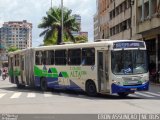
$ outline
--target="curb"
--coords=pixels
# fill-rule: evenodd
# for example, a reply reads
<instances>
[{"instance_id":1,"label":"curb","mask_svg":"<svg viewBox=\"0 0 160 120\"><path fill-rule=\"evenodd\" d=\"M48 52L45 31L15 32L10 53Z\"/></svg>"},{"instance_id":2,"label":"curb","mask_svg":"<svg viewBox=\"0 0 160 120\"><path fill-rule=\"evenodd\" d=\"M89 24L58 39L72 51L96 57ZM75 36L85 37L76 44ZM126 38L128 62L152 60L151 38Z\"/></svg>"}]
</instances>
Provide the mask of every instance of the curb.
<instances>
[{"instance_id":1,"label":"curb","mask_svg":"<svg viewBox=\"0 0 160 120\"><path fill-rule=\"evenodd\" d=\"M158 83L150 83L151 85L160 86L160 84Z\"/></svg>"}]
</instances>

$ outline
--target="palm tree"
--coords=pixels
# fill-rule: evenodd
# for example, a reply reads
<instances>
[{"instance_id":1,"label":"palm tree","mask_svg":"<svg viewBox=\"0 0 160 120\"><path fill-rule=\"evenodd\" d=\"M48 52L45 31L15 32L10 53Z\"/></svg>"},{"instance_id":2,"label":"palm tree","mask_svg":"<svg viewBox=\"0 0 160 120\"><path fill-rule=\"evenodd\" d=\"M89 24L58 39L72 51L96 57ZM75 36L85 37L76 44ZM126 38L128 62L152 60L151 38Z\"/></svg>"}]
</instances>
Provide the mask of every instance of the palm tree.
<instances>
[{"instance_id":1,"label":"palm tree","mask_svg":"<svg viewBox=\"0 0 160 120\"><path fill-rule=\"evenodd\" d=\"M54 7L54 8L49 9L49 10L46 14L48 15L45 17L43 17L42 24L41 22L38 26L38 28L42 28L45 29L40 35L40 36L44 36L44 42L48 44L52 43L53 44L57 43L58 44L62 43L63 41L62 42L61 29L62 29L61 24L61 12L62 12L61 8ZM75 42L75 40L71 32L72 31L78 31L79 27L78 28L78 24L73 16L71 16L71 12L73 11L66 9L68 8L64 8L63 10L64 18L63 24L64 28L63 27L64 35L62 35L66 38L64 39L68 39L74 42Z\"/></svg>"}]
</instances>

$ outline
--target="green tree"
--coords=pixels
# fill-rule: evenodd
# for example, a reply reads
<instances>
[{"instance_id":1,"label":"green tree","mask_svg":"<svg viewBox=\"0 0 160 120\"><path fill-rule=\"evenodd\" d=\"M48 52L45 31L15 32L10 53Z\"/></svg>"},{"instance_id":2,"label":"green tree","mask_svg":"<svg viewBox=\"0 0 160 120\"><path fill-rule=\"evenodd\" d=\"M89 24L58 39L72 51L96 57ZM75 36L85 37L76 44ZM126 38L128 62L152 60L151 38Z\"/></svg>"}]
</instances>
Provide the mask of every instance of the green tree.
<instances>
[{"instance_id":1,"label":"green tree","mask_svg":"<svg viewBox=\"0 0 160 120\"><path fill-rule=\"evenodd\" d=\"M77 36L75 38L75 42L78 43L84 43L88 41L87 37L82 35Z\"/></svg>"},{"instance_id":2,"label":"green tree","mask_svg":"<svg viewBox=\"0 0 160 120\"><path fill-rule=\"evenodd\" d=\"M44 17L43 18L42 22L38 25L38 28L43 28L44 30L40 35L40 36L44 36L44 43L45 45L54 44L60 44L62 42L61 33L62 26L61 25L61 12L62 12L61 8L54 7L54 8L49 9L49 10L46 14L48 15ZM64 8L63 11L64 18L63 23L64 28L63 29L64 32L63 37L65 42L67 41L71 41L75 42L75 40L71 32L72 31L78 31L79 27L78 28L78 24L75 19L71 14L72 11L67 9L68 8Z\"/></svg>"},{"instance_id":3,"label":"green tree","mask_svg":"<svg viewBox=\"0 0 160 120\"><path fill-rule=\"evenodd\" d=\"M7 50L7 52L13 52L19 50L18 48L14 46L10 46Z\"/></svg>"}]
</instances>

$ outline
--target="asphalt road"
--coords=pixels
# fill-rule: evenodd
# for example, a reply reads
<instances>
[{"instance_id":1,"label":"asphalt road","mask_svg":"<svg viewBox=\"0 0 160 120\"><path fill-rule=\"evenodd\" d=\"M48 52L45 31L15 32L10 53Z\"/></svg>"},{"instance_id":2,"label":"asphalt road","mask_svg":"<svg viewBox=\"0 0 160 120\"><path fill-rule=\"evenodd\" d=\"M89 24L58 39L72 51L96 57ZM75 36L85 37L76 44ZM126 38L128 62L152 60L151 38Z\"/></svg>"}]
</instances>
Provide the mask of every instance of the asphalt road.
<instances>
[{"instance_id":1,"label":"asphalt road","mask_svg":"<svg viewBox=\"0 0 160 120\"><path fill-rule=\"evenodd\" d=\"M71 91L54 91L42 92L38 89L29 88L27 87L24 89L17 89L15 85L10 83L9 82L7 78L4 82L0 78L0 113L4 113L29 114L67 114L65 113L70 114L72 113L77 114L83 113L87 114L110 113L160 113L160 86L156 85L150 85L150 90L147 92L136 92L135 94L131 95L130 95L126 98L120 98L119 96L115 95L99 95L95 97L90 97L88 96L84 93L75 92Z\"/></svg>"}]
</instances>

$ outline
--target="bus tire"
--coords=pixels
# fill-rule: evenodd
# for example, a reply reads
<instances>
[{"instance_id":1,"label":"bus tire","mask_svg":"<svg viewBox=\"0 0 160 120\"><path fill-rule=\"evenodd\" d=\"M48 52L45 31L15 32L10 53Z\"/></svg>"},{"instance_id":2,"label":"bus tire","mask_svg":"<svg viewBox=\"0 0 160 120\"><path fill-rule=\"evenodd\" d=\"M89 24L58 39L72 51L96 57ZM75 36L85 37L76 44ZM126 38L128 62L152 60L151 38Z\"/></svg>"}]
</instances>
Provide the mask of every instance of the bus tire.
<instances>
[{"instance_id":1,"label":"bus tire","mask_svg":"<svg viewBox=\"0 0 160 120\"><path fill-rule=\"evenodd\" d=\"M19 83L18 77L16 77L16 84L18 89L26 88L24 87L26 86Z\"/></svg>"},{"instance_id":2,"label":"bus tire","mask_svg":"<svg viewBox=\"0 0 160 120\"><path fill-rule=\"evenodd\" d=\"M86 87L86 92L88 96L96 96L97 95L97 91L95 83L93 81L89 80L88 82L87 80Z\"/></svg>"},{"instance_id":3,"label":"bus tire","mask_svg":"<svg viewBox=\"0 0 160 120\"><path fill-rule=\"evenodd\" d=\"M129 94L124 92L120 92L122 93L118 93L119 96L123 98L127 97Z\"/></svg>"},{"instance_id":4,"label":"bus tire","mask_svg":"<svg viewBox=\"0 0 160 120\"><path fill-rule=\"evenodd\" d=\"M41 78L40 85L41 90L43 91L47 91L48 90L47 83L45 78Z\"/></svg>"}]
</instances>

